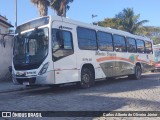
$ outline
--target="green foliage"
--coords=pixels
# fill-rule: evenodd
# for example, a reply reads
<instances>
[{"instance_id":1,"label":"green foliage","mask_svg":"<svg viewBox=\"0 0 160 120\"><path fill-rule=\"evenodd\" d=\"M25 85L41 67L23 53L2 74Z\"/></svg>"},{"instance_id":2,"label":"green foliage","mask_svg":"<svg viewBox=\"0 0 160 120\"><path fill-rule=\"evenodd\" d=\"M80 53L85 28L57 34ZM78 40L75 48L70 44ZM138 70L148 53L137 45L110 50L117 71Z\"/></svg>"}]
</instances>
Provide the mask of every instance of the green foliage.
<instances>
[{"instance_id":1,"label":"green foliage","mask_svg":"<svg viewBox=\"0 0 160 120\"><path fill-rule=\"evenodd\" d=\"M108 27L115 29L118 29L126 31L131 33L140 35L149 37L149 38L153 40L154 44L160 44L160 27L147 26L143 26L144 23L148 22L148 20L145 20L139 21L140 17L140 14L136 15L134 13L133 9L128 8L126 9L125 9L121 12L116 15L115 14L115 18L107 18L102 21L99 21L98 24L99 26Z\"/></svg>"},{"instance_id":2,"label":"green foliage","mask_svg":"<svg viewBox=\"0 0 160 120\"><path fill-rule=\"evenodd\" d=\"M150 38L153 40L154 45L159 44L160 44L160 37L154 37Z\"/></svg>"},{"instance_id":3,"label":"green foliage","mask_svg":"<svg viewBox=\"0 0 160 120\"><path fill-rule=\"evenodd\" d=\"M40 16L44 16L48 15L48 6L50 5L50 1L48 0L30 0L31 2L37 6L39 13Z\"/></svg>"},{"instance_id":4,"label":"green foliage","mask_svg":"<svg viewBox=\"0 0 160 120\"><path fill-rule=\"evenodd\" d=\"M136 15L134 13L133 9L129 8L125 8L127 9L123 9L123 11L117 14L116 17L116 18L120 20L120 25L122 25L124 30L133 34L136 33L137 29L145 23L149 21L147 20L145 20L139 21L140 17L140 14Z\"/></svg>"},{"instance_id":5,"label":"green foliage","mask_svg":"<svg viewBox=\"0 0 160 120\"><path fill-rule=\"evenodd\" d=\"M107 18L105 19L103 20L105 21L99 21L98 24L99 26L108 27L115 29L123 29L123 26L120 25L120 20L115 18Z\"/></svg>"},{"instance_id":6,"label":"green foliage","mask_svg":"<svg viewBox=\"0 0 160 120\"><path fill-rule=\"evenodd\" d=\"M31 0L32 3L36 5L37 5L37 6L39 13L40 16L44 16L48 15L48 7L50 7L56 11L57 15L66 17L66 13L68 9L69 11L70 6L68 4L74 1L72 0Z\"/></svg>"},{"instance_id":7,"label":"green foliage","mask_svg":"<svg viewBox=\"0 0 160 120\"><path fill-rule=\"evenodd\" d=\"M100 21L99 20L98 25L105 27L111 27L111 28L123 30L131 33L134 34L139 32L143 30L141 28L144 23L148 22L148 20L145 20L139 21L140 17L140 14L136 15L134 13L133 9L129 8L128 8L126 9L125 9L121 12L116 15L115 14L115 18L108 18L103 20L105 21ZM147 34L146 32L145 34Z\"/></svg>"},{"instance_id":8,"label":"green foliage","mask_svg":"<svg viewBox=\"0 0 160 120\"><path fill-rule=\"evenodd\" d=\"M158 27L146 26L142 26L144 27L140 27L136 32L136 34L141 35L147 36L148 37L153 40L153 43L156 44L160 44L160 33L159 35L160 31L160 28Z\"/></svg>"},{"instance_id":9,"label":"green foliage","mask_svg":"<svg viewBox=\"0 0 160 120\"><path fill-rule=\"evenodd\" d=\"M62 16L66 17L66 11L69 10L70 6L68 4L74 1L72 0L50 0L51 4L51 8L55 10L58 16Z\"/></svg>"}]
</instances>

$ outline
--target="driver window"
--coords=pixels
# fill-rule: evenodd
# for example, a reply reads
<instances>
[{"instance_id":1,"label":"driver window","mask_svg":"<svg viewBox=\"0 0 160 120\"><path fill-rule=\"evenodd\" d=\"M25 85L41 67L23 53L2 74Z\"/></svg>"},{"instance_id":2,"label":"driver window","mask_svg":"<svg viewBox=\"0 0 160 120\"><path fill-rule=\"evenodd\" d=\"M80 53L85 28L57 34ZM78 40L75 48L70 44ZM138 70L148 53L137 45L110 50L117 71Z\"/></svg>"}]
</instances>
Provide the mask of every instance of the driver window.
<instances>
[{"instance_id":1,"label":"driver window","mask_svg":"<svg viewBox=\"0 0 160 120\"><path fill-rule=\"evenodd\" d=\"M73 54L73 48L72 33L69 31L61 30L57 29L53 29L52 34L52 41L53 57L54 61L58 60L62 58L70 55Z\"/></svg>"}]
</instances>

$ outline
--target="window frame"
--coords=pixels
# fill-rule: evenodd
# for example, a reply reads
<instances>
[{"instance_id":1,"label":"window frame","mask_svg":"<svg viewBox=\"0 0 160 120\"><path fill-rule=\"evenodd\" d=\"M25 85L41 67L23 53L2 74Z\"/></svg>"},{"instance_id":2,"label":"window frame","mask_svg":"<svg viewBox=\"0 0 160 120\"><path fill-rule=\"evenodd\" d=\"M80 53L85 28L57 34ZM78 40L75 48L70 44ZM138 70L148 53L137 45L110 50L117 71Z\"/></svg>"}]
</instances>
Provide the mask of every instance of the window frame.
<instances>
[{"instance_id":1,"label":"window frame","mask_svg":"<svg viewBox=\"0 0 160 120\"><path fill-rule=\"evenodd\" d=\"M127 52L126 37L125 36L117 34L113 34L112 36L113 36L114 50L116 52L120 52L124 53ZM118 36L123 37L125 42L125 51L116 51L115 46L115 41L114 37L115 35Z\"/></svg>"},{"instance_id":2,"label":"window frame","mask_svg":"<svg viewBox=\"0 0 160 120\"><path fill-rule=\"evenodd\" d=\"M97 41L98 49L102 51L109 51L113 52L114 51L114 47L113 34L108 32L101 31L97 31ZM104 50L100 49L99 44L98 33L103 33L111 35L112 43L112 50ZM107 40L106 39L106 41L107 41Z\"/></svg>"},{"instance_id":3,"label":"window frame","mask_svg":"<svg viewBox=\"0 0 160 120\"><path fill-rule=\"evenodd\" d=\"M136 39L137 51L137 53L141 54L145 54L146 53L145 46L145 41L141 39ZM144 52L138 52L138 46L137 41L143 41L144 45Z\"/></svg>"},{"instance_id":4,"label":"window frame","mask_svg":"<svg viewBox=\"0 0 160 120\"><path fill-rule=\"evenodd\" d=\"M52 61L55 62L61 60L61 59L69 56L74 54L75 53L74 48L73 37L73 33L71 31L67 30L60 29L54 28L52 28L51 37L51 41L52 55ZM72 49L66 49L62 48L64 49L59 48L54 51L53 50L53 39L54 41L53 36L53 30L57 30L65 32L69 32L71 36L71 39ZM53 55L56 53L53 53L57 51L58 50L65 51L69 51L67 52L71 51L71 53L66 55L65 57L65 55L61 57L57 58ZM58 36L54 36L56 37ZM56 38L56 39L57 39L58 38Z\"/></svg>"},{"instance_id":5,"label":"window frame","mask_svg":"<svg viewBox=\"0 0 160 120\"><path fill-rule=\"evenodd\" d=\"M127 51L129 53L137 53L137 43L136 39L131 37L126 37L126 41ZM135 40L136 51L134 52L129 52L128 50L128 46L127 41L128 43L128 38L133 39Z\"/></svg>"},{"instance_id":6,"label":"window frame","mask_svg":"<svg viewBox=\"0 0 160 120\"><path fill-rule=\"evenodd\" d=\"M72 49L64 49L64 50L73 50L73 53L74 53L73 35L71 31L68 31L68 30L58 29L58 28L52 28L52 32L53 32L53 29L59 30L59 31L65 31L65 32L69 32L71 36L71 44L72 44ZM53 38L52 38L52 45L53 45ZM52 34L51 36L53 35L53 33ZM52 46L53 49L53 46ZM57 36L56 36L57 37ZM56 38L57 39L57 38Z\"/></svg>"},{"instance_id":7,"label":"window frame","mask_svg":"<svg viewBox=\"0 0 160 120\"><path fill-rule=\"evenodd\" d=\"M145 43L145 53L148 54L153 54L153 47L152 42L146 40ZM150 43L151 47L151 52L149 53L146 52L146 42Z\"/></svg>"},{"instance_id":8,"label":"window frame","mask_svg":"<svg viewBox=\"0 0 160 120\"><path fill-rule=\"evenodd\" d=\"M89 50L94 51L98 50L98 46L97 35L97 31L94 29L89 28L85 27L77 26L77 30L76 28L77 32L77 38L78 48L81 50ZM80 47L78 33L78 28L80 28L93 31L95 32L96 44L96 49L84 49Z\"/></svg>"}]
</instances>

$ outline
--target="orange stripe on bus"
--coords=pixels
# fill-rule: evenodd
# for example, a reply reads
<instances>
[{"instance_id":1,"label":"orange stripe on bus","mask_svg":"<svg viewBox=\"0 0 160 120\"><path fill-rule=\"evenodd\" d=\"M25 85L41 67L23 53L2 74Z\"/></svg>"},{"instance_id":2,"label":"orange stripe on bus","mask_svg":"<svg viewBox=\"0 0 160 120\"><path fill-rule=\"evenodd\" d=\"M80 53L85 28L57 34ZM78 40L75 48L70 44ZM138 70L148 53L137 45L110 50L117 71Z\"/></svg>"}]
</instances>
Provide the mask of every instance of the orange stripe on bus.
<instances>
[{"instance_id":1,"label":"orange stripe on bus","mask_svg":"<svg viewBox=\"0 0 160 120\"><path fill-rule=\"evenodd\" d=\"M115 57L101 57L103 58L99 58L98 57L97 62L100 62L108 60L115 60Z\"/></svg>"},{"instance_id":2,"label":"orange stripe on bus","mask_svg":"<svg viewBox=\"0 0 160 120\"><path fill-rule=\"evenodd\" d=\"M121 60L126 61L132 63L134 63L129 60L131 59L128 59L120 57L101 57L103 58L99 58L98 57L97 62L101 62L109 60L115 60L113 61L117 60ZM137 61L144 62L144 63L148 63L149 62L139 59L135 60Z\"/></svg>"},{"instance_id":3,"label":"orange stripe on bus","mask_svg":"<svg viewBox=\"0 0 160 120\"><path fill-rule=\"evenodd\" d=\"M97 62L100 62L108 60L122 60L126 61L131 62L130 60L125 58L119 57L101 57L103 58L99 58L98 57Z\"/></svg>"}]
</instances>

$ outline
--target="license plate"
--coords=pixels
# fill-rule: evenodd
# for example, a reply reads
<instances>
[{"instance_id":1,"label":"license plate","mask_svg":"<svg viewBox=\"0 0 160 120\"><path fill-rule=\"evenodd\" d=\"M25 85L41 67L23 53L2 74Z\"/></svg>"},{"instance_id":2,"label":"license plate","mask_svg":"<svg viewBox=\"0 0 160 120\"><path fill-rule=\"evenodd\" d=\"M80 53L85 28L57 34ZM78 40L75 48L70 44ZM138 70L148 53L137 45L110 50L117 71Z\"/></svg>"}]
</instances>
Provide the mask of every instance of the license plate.
<instances>
[{"instance_id":1,"label":"license plate","mask_svg":"<svg viewBox=\"0 0 160 120\"><path fill-rule=\"evenodd\" d=\"M23 82L23 85L29 85L29 82Z\"/></svg>"}]
</instances>

